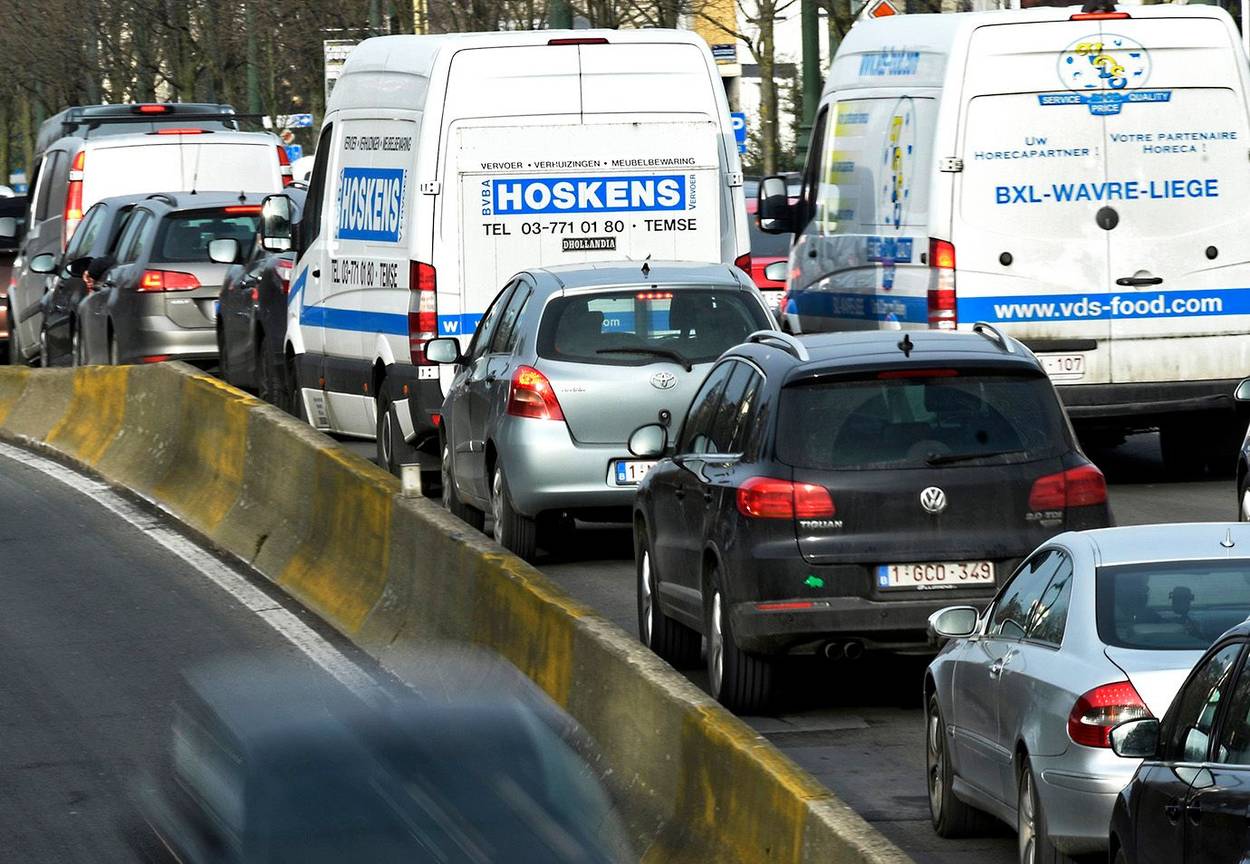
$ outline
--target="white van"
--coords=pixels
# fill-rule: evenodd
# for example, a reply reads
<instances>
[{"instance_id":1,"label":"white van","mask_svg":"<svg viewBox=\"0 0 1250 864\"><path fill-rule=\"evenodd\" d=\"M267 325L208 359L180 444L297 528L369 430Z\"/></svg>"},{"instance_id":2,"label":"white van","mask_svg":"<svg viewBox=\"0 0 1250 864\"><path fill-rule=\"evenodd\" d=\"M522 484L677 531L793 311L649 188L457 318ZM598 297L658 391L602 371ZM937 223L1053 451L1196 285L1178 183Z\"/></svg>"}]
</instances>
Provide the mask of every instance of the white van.
<instances>
[{"instance_id":1,"label":"white van","mask_svg":"<svg viewBox=\"0 0 1250 864\"><path fill-rule=\"evenodd\" d=\"M1237 380L1250 372L1250 132L1247 117L1247 59L1229 15L1214 6L1168 4L1089 14L1065 8L940 15L908 15L856 24L836 53L820 107L799 204L787 207L774 180L759 206L768 228L795 232L784 324L793 332L908 327L955 328L989 321L1035 350L1058 386L1072 418L1116 435L1159 425L1168 463L1190 465L1235 435L1231 395ZM1217 457L1231 464L1235 447Z\"/></svg>"},{"instance_id":2,"label":"white van","mask_svg":"<svg viewBox=\"0 0 1250 864\"><path fill-rule=\"evenodd\" d=\"M317 428L377 439L380 461L392 469L437 453L437 422L452 370L426 362L422 345L434 336L459 336L466 346L480 316L508 279L521 269L591 261L662 259L749 264L742 177L721 80L706 44L692 33L661 30L615 31L579 30L380 37L355 47L334 89L316 153L303 220L292 238L299 252L290 294L287 336L294 401Z\"/></svg>"}]
</instances>

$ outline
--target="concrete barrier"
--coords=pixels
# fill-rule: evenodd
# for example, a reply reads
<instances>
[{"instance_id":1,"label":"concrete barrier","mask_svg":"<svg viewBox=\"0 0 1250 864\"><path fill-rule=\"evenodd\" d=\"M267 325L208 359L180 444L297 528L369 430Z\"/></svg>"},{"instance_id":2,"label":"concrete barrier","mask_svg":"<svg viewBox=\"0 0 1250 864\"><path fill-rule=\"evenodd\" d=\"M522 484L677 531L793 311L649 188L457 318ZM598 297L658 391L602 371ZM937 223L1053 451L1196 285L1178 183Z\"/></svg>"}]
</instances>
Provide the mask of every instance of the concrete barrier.
<instances>
[{"instance_id":1,"label":"concrete barrier","mask_svg":"<svg viewBox=\"0 0 1250 864\"><path fill-rule=\"evenodd\" d=\"M424 647L434 640L468 641L498 652L522 670L585 727L601 748L604 773L622 805L623 813L645 862L795 862L899 864L910 860L814 779L613 624L573 601L535 570L429 501L401 498L394 478L291 417L186 366L165 363L157 366L63 370L0 369L0 436L56 454L153 500L220 548L234 554L310 608L401 678L424 665Z\"/></svg>"}]
</instances>

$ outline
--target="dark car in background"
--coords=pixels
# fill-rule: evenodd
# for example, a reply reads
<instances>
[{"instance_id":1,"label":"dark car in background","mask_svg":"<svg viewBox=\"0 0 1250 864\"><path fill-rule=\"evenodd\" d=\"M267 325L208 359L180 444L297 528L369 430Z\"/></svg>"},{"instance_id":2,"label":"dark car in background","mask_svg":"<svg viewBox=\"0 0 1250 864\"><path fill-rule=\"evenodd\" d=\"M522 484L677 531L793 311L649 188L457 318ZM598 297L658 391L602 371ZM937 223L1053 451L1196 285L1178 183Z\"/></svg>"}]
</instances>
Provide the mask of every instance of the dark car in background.
<instances>
[{"instance_id":1,"label":"dark car in background","mask_svg":"<svg viewBox=\"0 0 1250 864\"><path fill-rule=\"evenodd\" d=\"M242 248L252 242L259 219L261 194L205 192L154 195L135 205L124 224L113 255L117 261L94 292L81 302L78 315L81 326L80 349L83 362L116 364L180 359L208 367L217 366L216 305L229 265L213 259L209 245L219 240L237 256Z\"/></svg>"},{"instance_id":2,"label":"dark car in background","mask_svg":"<svg viewBox=\"0 0 1250 864\"><path fill-rule=\"evenodd\" d=\"M696 394L671 450L663 425L642 426L630 438L630 451L641 458L665 456L642 478L634 508L639 628L642 641L676 666L698 662L701 635L706 638L711 693L723 703L740 711L758 711L770 702L778 662L792 654L856 657L868 650L928 653L927 618L945 605L985 603L1036 546L1064 530L1108 526L1110 519L1104 477L1080 450L1051 383L1036 357L1021 344L981 324L976 333L868 332L798 339L778 332L760 333L724 354Z\"/></svg>"},{"instance_id":3,"label":"dark car in background","mask_svg":"<svg viewBox=\"0 0 1250 864\"><path fill-rule=\"evenodd\" d=\"M24 233L28 199L24 196L0 197L0 219L12 219L11 232L0 232L0 342L6 342L9 337L9 327L7 298L9 290L15 279L14 263L19 251L22 237ZM6 356L0 351L0 359Z\"/></svg>"},{"instance_id":4,"label":"dark car in background","mask_svg":"<svg viewBox=\"0 0 1250 864\"><path fill-rule=\"evenodd\" d=\"M241 253L242 262L230 268L219 296L216 325L221 377L232 385L257 392L262 399L286 410L291 410L284 352L288 296L295 255L294 251L271 252L263 248L259 231ZM306 194L304 190L291 186L285 193L294 206L294 219L300 218Z\"/></svg>"}]
</instances>

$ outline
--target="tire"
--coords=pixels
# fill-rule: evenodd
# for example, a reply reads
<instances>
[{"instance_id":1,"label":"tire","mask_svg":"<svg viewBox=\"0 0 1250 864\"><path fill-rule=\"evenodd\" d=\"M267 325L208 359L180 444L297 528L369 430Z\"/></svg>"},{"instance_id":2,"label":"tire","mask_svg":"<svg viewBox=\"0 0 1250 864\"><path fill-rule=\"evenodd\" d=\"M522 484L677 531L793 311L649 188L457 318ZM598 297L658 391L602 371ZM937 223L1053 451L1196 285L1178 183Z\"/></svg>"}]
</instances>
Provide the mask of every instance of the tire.
<instances>
[{"instance_id":1,"label":"tire","mask_svg":"<svg viewBox=\"0 0 1250 864\"><path fill-rule=\"evenodd\" d=\"M1049 839L1044 813L1037 793L1035 779L1027 759L1021 769L1018 781L1017 825L1018 839L1018 861L1022 864L1060 864L1062 859Z\"/></svg>"},{"instance_id":2,"label":"tire","mask_svg":"<svg viewBox=\"0 0 1250 864\"><path fill-rule=\"evenodd\" d=\"M286 372L285 378L287 386L287 394L288 411L296 418L307 421L306 413L300 385L298 370L293 354L287 354L284 358L284 364Z\"/></svg>"},{"instance_id":3,"label":"tire","mask_svg":"<svg viewBox=\"0 0 1250 864\"><path fill-rule=\"evenodd\" d=\"M8 347L8 364L16 366L26 364L22 354L19 333L17 323L13 313L11 302L6 301L7 320L9 329Z\"/></svg>"},{"instance_id":4,"label":"tire","mask_svg":"<svg viewBox=\"0 0 1250 864\"><path fill-rule=\"evenodd\" d=\"M731 621L726 613L719 574L713 571L704 599L707 641L707 665L711 695L724 706L737 713L758 713L766 709L772 700L777 677L776 660L740 650L734 640Z\"/></svg>"},{"instance_id":5,"label":"tire","mask_svg":"<svg viewBox=\"0 0 1250 864\"><path fill-rule=\"evenodd\" d=\"M502 546L528 562L533 562L537 551L535 519L516 512L511 502L507 480L502 465L495 466L491 487L491 502L494 540Z\"/></svg>"},{"instance_id":6,"label":"tire","mask_svg":"<svg viewBox=\"0 0 1250 864\"><path fill-rule=\"evenodd\" d=\"M120 351L115 334L109 333L109 365L118 366L122 365Z\"/></svg>"},{"instance_id":7,"label":"tire","mask_svg":"<svg viewBox=\"0 0 1250 864\"><path fill-rule=\"evenodd\" d=\"M699 665L702 638L696 631L668 617L659 605L658 581L650 553L648 537L645 529L639 529L639 536L635 555L637 580L636 584L639 636L643 644L676 669L690 668Z\"/></svg>"},{"instance_id":8,"label":"tire","mask_svg":"<svg viewBox=\"0 0 1250 864\"><path fill-rule=\"evenodd\" d=\"M953 793L953 767L949 758L949 743L937 695L931 695L926 706L926 770L930 815L935 833L942 838L956 838L977 836L985 832L991 819L988 815L958 799Z\"/></svg>"},{"instance_id":9,"label":"tire","mask_svg":"<svg viewBox=\"0 0 1250 864\"><path fill-rule=\"evenodd\" d=\"M1250 484L1243 483L1240 493L1239 500L1239 521L1244 522L1250 522Z\"/></svg>"},{"instance_id":10,"label":"tire","mask_svg":"<svg viewBox=\"0 0 1250 864\"><path fill-rule=\"evenodd\" d=\"M456 492L450 446L444 443L441 460L441 486L442 502L445 508L454 516L478 531L483 531L485 522L485 514L481 511L463 503Z\"/></svg>"},{"instance_id":11,"label":"tire","mask_svg":"<svg viewBox=\"0 0 1250 864\"><path fill-rule=\"evenodd\" d=\"M70 329L70 338L71 342L70 351L71 357L70 364L73 368L85 365L83 361L80 331L71 318Z\"/></svg>"},{"instance_id":12,"label":"tire","mask_svg":"<svg viewBox=\"0 0 1250 864\"><path fill-rule=\"evenodd\" d=\"M41 327L39 335L39 366L43 368L50 368L50 361L48 345L47 330Z\"/></svg>"},{"instance_id":13,"label":"tire","mask_svg":"<svg viewBox=\"0 0 1250 864\"><path fill-rule=\"evenodd\" d=\"M1128 858L1122 846L1117 850L1113 860L1115 864L1128 864Z\"/></svg>"},{"instance_id":14,"label":"tire","mask_svg":"<svg viewBox=\"0 0 1250 864\"><path fill-rule=\"evenodd\" d=\"M235 384L231 377L231 372L228 361L228 354L224 334L224 329L219 318L218 318L216 329L216 338L218 354L218 369L219 377L224 381L230 384Z\"/></svg>"},{"instance_id":15,"label":"tire","mask_svg":"<svg viewBox=\"0 0 1250 864\"><path fill-rule=\"evenodd\" d=\"M377 463L394 475L398 476L402 465L416 462L415 449L403 439L401 430L392 402L384 381L379 389L376 401L376 419L375 436L377 452Z\"/></svg>"},{"instance_id":16,"label":"tire","mask_svg":"<svg viewBox=\"0 0 1250 864\"><path fill-rule=\"evenodd\" d=\"M262 332L258 337L257 342L255 365L255 374L259 398L285 411L290 411L289 388L285 379L285 367L273 354L265 336Z\"/></svg>"}]
</instances>

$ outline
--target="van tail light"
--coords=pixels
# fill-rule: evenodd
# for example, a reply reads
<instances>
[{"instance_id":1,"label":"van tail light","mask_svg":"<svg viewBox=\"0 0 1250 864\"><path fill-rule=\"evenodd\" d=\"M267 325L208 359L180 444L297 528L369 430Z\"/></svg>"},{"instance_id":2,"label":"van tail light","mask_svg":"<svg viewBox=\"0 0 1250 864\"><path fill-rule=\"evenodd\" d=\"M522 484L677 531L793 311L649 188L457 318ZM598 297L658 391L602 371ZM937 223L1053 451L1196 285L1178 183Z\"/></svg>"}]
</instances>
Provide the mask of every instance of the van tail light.
<instances>
[{"instance_id":1,"label":"van tail light","mask_svg":"<svg viewBox=\"0 0 1250 864\"><path fill-rule=\"evenodd\" d=\"M1128 19L1132 16L1127 12L1115 11L1101 12L1077 13L1070 16L1069 21L1111 20Z\"/></svg>"},{"instance_id":2,"label":"van tail light","mask_svg":"<svg viewBox=\"0 0 1250 864\"><path fill-rule=\"evenodd\" d=\"M136 290L143 293L150 293L193 290L198 288L202 285L194 274L177 271L153 270L144 270Z\"/></svg>"},{"instance_id":3,"label":"van tail light","mask_svg":"<svg viewBox=\"0 0 1250 864\"><path fill-rule=\"evenodd\" d=\"M1028 501L1030 512L1059 510L1107 503L1107 491L1105 479L1101 471L1091 463L1061 472L1040 477L1033 484Z\"/></svg>"},{"instance_id":4,"label":"van tail light","mask_svg":"<svg viewBox=\"0 0 1250 864\"><path fill-rule=\"evenodd\" d=\"M288 154L284 146L278 145L276 148L282 181L284 187L291 185L293 181L293 170L290 163Z\"/></svg>"},{"instance_id":5,"label":"van tail light","mask_svg":"<svg viewBox=\"0 0 1250 864\"><path fill-rule=\"evenodd\" d=\"M1127 680L1097 687L1079 697L1072 708L1067 721L1068 734L1074 743L1088 747L1110 748L1110 732L1115 726L1131 720L1152 717L1151 713L1131 683Z\"/></svg>"},{"instance_id":6,"label":"van tail light","mask_svg":"<svg viewBox=\"0 0 1250 864\"><path fill-rule=\"evenodd\" d=\"M152 135L187 135L212 134L207 130L194 127L166 127L147 134Z\"/></svg>"},{"instance_id":7,"label":"van tail light","mask_svg":"<svg viewBox=\"0 0 1250 864\"><path fill-rule=\"evenodd\" d=\"M524 365L517 368L511 381L507 404L507 413L511 416L550 420L565 420L563 412L549 380L537 369Z\"/></svg>"},{"instance_id":8,"label":"van tail light","mask_svg":"<svg viewBox=\"0 0 1250 864\"><path fill-rule=\"evenodd\" d=\"M292 261L284 259L279 259L275 264L275 271L280 283L283 294L286 295L289 293L291 276L293 272L294 265Z\"/></svg>"},{"instance_id":9,"label":"van tail light","mask_svg":"<svg viewBox=\"0 0 1250 864\"><path fill-rule=\"evenodd\" d=\"M928 322L930 329L955 330L958 323L956 305L956 280L955 273L956 263L955 248L950 242L930 237L928 260L930 271L930 282L928 292Z\"/></svg>"},{"instance_id":10,"label":"van tail light","mask_svg":"<svg viewBox=\"0 0 1250 864\"><path fill-rule=\"evenodd\" d=\"M437 313L436 270L432 265L416 261L410 261L409 280L410 297L408 315L408 326L410 358L413 365L431 365L424 355L424 344L437 336Z\"/></svg>"},{"instance_id":11,"label":"van tail light","mask_svg":"<svg viewBox=\"0 0 1250 864\"><path fill-rule=\"evenodd\" d=\"M63 238L62 249L67 246L83 217L83 186L86 151L81 149L76 155L69 170L63 221Z\"/></svg>"},{"instance_id":12,"label":"van tail light","mask_svg":"<svg viewBox=\"0 0 1250 864\"><path fill-rule=\"evenodd\" d=\"M837 512L829 491L821 486L763 477L755 477L746 481L737 491L737 506L740 513L749 518L780 519L803 519L830 518Z\"/></svg>"},{"instance_id":13,"label":"van tail light","mask_svg":"<svg viewBox=\"0 0 1250 864\"><path fill-rule=\"evenodd\" d=\"M734 262L734 266L737 267L745 272L751 273L752 259L750 252L747 252L737 257Z\"/></svg>"}]
</instances>

